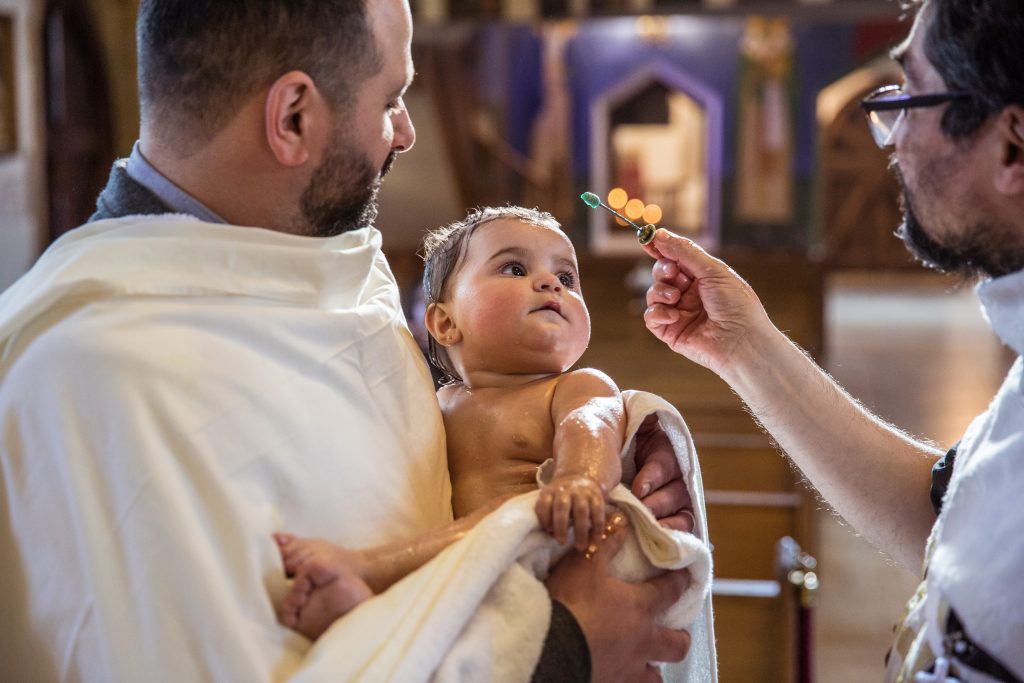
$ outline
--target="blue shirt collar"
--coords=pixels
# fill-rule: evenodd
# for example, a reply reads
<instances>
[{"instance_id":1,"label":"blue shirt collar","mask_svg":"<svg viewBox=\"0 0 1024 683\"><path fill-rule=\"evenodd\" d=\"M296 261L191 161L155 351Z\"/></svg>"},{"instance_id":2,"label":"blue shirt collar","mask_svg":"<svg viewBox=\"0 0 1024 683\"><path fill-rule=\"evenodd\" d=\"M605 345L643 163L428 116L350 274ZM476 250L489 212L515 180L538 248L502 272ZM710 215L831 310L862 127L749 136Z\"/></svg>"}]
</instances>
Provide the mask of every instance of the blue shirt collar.
<instances>
[{"instance_id":1,"label":"blue shirt collar","mask_svg":"<svg viewBox=\"0 0 1024 683\"><path fill-rule=\"evenodd\" d=\"M141 153L138 141L135 142L126 166L126 170L129 176L156 196L174 212L193 216L205 222L221 224L227 224L225 220L173 183L148 162Z\"/></svg>"}]
</instances>

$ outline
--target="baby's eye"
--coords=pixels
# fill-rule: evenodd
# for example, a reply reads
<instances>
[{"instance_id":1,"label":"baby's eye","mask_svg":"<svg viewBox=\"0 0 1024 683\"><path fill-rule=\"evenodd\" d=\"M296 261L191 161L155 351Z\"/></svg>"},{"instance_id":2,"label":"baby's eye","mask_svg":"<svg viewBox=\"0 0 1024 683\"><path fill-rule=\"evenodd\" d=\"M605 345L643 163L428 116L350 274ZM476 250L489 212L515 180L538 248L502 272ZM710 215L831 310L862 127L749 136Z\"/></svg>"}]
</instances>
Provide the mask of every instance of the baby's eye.
<instances>
[{"instance_id":1,"label":"baby's eye","mask_svg":"<svg viewBox=\"0 0 1024 683\"><path fill-rule=\"evenodd\" d=\"M576 280L574 274L570 272L564 272L559 274L558 278L562 285L567 288L572 288L575 284Z\"/></svg>"},{"instance_id":2,"label":"baby's eye","mask_svg":"<svg viewBox=\"0 0 1024 683\"><path fill-rule=\"evenodd\" d=\"M519 277L524 277L527 273L526 269L520 263L514 262L510 262L501 267L501 274L507 274Z\"/></svg>"}]
</instances>

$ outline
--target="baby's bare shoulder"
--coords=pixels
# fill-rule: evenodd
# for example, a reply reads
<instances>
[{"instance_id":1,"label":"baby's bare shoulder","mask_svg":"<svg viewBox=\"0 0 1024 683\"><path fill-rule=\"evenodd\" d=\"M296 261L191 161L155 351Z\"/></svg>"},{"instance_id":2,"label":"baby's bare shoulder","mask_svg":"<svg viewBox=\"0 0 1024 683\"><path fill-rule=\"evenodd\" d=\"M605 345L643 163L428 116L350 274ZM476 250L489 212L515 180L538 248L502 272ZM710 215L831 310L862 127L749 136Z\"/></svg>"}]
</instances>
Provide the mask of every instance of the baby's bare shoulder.
<instances>
[{"instance_id":1,"label":"baby's bare shoulder","mask_svg":"<svg viewBox=\"0 0 1024 683\"><path fill-rule=\"evenodd\" d=\"M612 378L602 371L594 368L579 368L562 374L559 380L557 390L562 391L566 390L584 392L599 395L618 396L620 391Z\"/></svg>"},{"instance_id":2,"label":"baby's bare shoulder","mask_svg":"<svg viewBox=\"0 0 1024 683\"><path fill-rule=\"evenodd\" d=\"M551 411L554 422L558 423L566 415L585 406L588 410L609 411L617 414L622 412L622 404L621 395L615 383L603 372L590 368L584 368L563 374L552 396Z\"/></svg>"},{"instance_id":3,"label":"baby's bare shoulder","mask_svg":"<svg viewBox=\"0 0 1024 683\"><path fill-rule=\"evenodd\" d=\"M459 405L463 403L465 398L465 387L461 382L443 385L437 389L436 394L440 406L443 411L456 409Z\"/></svg>"}]
</instances>

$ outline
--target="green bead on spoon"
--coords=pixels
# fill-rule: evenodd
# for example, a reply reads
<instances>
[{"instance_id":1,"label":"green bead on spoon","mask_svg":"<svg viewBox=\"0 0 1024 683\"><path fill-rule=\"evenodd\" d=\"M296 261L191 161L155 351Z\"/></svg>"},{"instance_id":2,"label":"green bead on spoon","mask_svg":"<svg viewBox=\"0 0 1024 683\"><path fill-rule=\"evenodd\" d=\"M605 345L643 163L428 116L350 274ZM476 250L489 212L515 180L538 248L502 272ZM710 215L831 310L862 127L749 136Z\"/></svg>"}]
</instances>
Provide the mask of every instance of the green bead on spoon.
<instances>
[{"instance_id":1,"label":"green bead on spoon","mask_svg":"<svg viewBox=\"0 0 1024 683\"><path fill-rule=\"evenodd\" d=\"M597 208L602 207L634 228L636 231L638 239L641 245L648 245L653 239L657 229L653 224L647 224L641 227L606 204L595 194L591 192L584 192L581 196L582 201L591 208Z\"/></svg>"}]
</instances>

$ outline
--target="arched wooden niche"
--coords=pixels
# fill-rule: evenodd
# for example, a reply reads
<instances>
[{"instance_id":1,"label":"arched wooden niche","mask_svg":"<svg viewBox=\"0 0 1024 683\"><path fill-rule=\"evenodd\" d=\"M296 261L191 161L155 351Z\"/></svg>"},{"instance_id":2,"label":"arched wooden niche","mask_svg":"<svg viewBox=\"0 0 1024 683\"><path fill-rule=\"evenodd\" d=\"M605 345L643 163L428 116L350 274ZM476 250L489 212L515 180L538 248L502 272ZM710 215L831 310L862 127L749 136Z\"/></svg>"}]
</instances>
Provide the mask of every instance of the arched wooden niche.
<instances>
[{"instance_id":1,"label":"arched wooden niche","mask_svg":"<svg viewBox=\"0 0 1024 683\"><path fill-rule=\"evenodd\" d=\"M860 104L863 97L882 85L901 82L901 74L889 58L879 59L846 75L822 90L817 100L817 114L821 135L821 184L823 243L828 264L835 267L862 268L892 268L912 266L912 260L894 235L902 219L899 207L899 185L888 166L890 150L878 149L871 136Z\"/></svg>"},{"instance_id":2,"label":"arched wooden niche","mask_svg":"<svg viewBox=\"0 0 1024 683\"><path fill-rule=\"evenodd\" d=\"M708 248L717 247L719 234L722 163L722 100L716 92L691 75L670 64L658 61L636 70L600 94L592 103L591 176L590 188L606 200L613 187L625 190L627 197L641 201L650 213L634 220L641 224L649 222L686 234ZM622 227L605 211L589 213L590 247L599 254L636 253L636 235Z\"/></svg>"}]
</instances>

